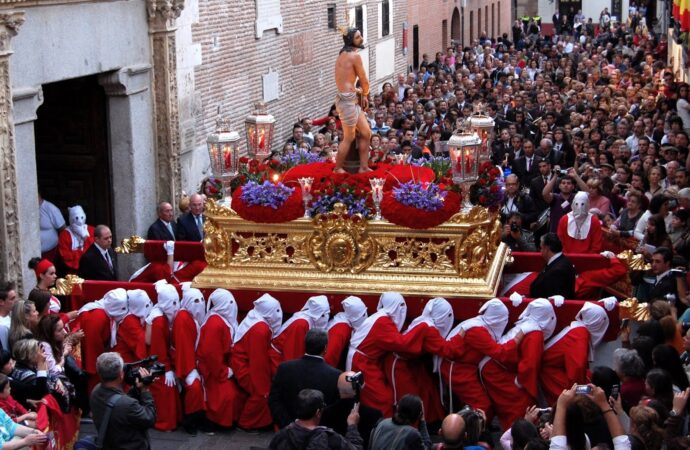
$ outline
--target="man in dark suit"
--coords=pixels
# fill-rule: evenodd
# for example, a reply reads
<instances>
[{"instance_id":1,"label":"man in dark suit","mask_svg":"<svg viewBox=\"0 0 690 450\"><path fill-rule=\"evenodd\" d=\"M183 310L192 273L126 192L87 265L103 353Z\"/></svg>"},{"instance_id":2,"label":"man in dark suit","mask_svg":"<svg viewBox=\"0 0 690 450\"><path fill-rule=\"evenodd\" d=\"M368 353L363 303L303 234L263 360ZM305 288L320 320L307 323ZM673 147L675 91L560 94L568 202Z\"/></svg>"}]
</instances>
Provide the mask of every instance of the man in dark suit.
<instances>
[{"instance_id":1,"label":"man in dark suit","mask_svg":"<svg viewBox=\"0 0 690 450\"><path fill-rule=\"evenodd\" d=\"M294 421L297 417L296 405L299 392L304 389L314 389L323 393L326 406L332 404L338 399L338 381L341 371L332 367L325 362L323 358L328 342L328 335L326 331L312 328L307 333L305 337L305 354L301 359L286 361L279 365L273 380L269 396L269 407L275 424L282 428Z\"/></svg>"},{"instance_id":2,"label":"man in dark suit","mask_svg":"<svg viewBox=\"0 0 690 450\"><path fill-rule=\"evenodd\" d=\"M512 164L513 172L519 179L522 186L530 186L531 180L539 174L539 169L538 165L541 158L534 154L534 144L528 139L523 142L523 147L524 155L515 159Z\"/></svg>"},{"instance_id":3,"label":"man in dark suit","mask_svg":"<svg viewBox=\"0 0 690 450\"><path fill-rule=\"evenodd\" d=\"M347 381L347 377L356 374L351 371L349 372L343 372L338 379L338 390L340 397L335 403L325 408L322 414L321 421L321 425L331 428L338 433L345 436L347 431L347 419L355 404L358 400L356 397L352 382ZM369 437L378 422L382 417L382 413L377 409L360 404L359 409L360 420L357 426L359 432L364 442L363 448L368 448Z\"/></svg>"},{"instance_id":4,"label":"man in dark suit","mask_svg":"<svg viewBox=\"0 0 690 450\"><path fill-rule=\"evenodd\" d=\"M177 225L177 233L176 237L178 241L193 241L200 242L203 238L203 225L206 218L203 216L204 208L203 198L198 194L194 194L190 196L190 204L189 202L190 211L178 218Z\"/></svg>"},{"instance_id":5,"label":"man in dark suit","mask_svg":"<svg viewBox=\"0 0 690 450\"><path fill-rule=\"evenodd\" d=\"M531 179L529 186L530 190L530 196L532 199L539 214L548 208L548 205L545 201L542 194L544 188L553 175L551 170L551 166L549 162L545 160L540 160L538 164L539 175Z\"/></svg>"},{"instance_id":6,"label":"man in dark suit","mask_svg":"<svg viewBox=\"0 0 690 450\"><path fill-rule=\"evenodd\" d=\"M678 287L678 273L671 270L672 266L673 254L671 250L665 247L659 247L652 253L651 267L651 271L655 278L655 282L649 294L648 298L650 302L660 299L664 300L668 300L671 295L675 301L675 305L680 316L687 308L684 302L679 298Z\"/></svg>"},{"instance_id":7,"label":"man in dark suit","mask_svg":"<svg viewBox=\"0 0 690 450\"><path fill-rule=\"evenodd\" d=\"M535 298L545 298L555 295L561 295L567 299L572 299L574 296L576 272L572 264L562 253L562 245L556 233L548 233L542 236L540 246L542 258L546 261L546 265L533 282L530 287L530 297Z\"/></svg>"},{"instance_id":8,"label":"man in dark suit","mask_svg":"<svg viewBox=\"0 0 690 450\"><path fill-rule=\"evenodd\" d=\"M511 137L508 128L503 128L499 135L499 139L492 143L492 155L491 159L494 164L499 165L505 160L506 156L510 157L513 152L513 148L511 144Z\"/></svg>"},{"instance_id":9,"label":"man in dark suit","mask_svg":"<svg viewBox=\"0 0 690 450\"><path fill-rule=\"evenodd\" d=\"M147 240L159 240L166 241L175 240L177 233L177 224L173 220L173 208L171 204L167 202L160 202L157 207L157 212L158 218L149 228L147 234Z\"/></svg>"},{"instance_id":10,"label":"man in dark suit","mask_svg":"<svg viewBox=\"0 0 690 450\"><path fill-rule=\"evenodd\" d=\"M552 167L556 168L556 166L565 166L565 160L563 152L559 150L554 150L552 140L545 138L540 141L539 149L536 154L543 159L549 161Z\"/></svg>"},{"instance_id":11,"label":"man in dark suit","mask_svg":"<svg viewBox=\"0 0 690 450\"><path fill-rule=\"evenodd\" d=\"M79 261L79 265L78 276L86 280L117 281L117 265L114 252L111 247L112 245L112 231L105 225L97 225L94 231L94 244L88 248Z\"/></svg>"}]
</instances>

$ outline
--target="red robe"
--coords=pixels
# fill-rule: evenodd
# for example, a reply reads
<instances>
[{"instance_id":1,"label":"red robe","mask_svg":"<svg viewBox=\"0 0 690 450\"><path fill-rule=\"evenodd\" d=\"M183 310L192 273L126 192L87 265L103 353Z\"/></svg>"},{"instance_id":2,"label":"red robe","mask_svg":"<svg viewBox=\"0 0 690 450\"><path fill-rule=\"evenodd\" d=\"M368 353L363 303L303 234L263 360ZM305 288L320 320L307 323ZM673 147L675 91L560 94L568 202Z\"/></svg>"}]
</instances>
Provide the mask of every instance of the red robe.
<instances>
[{"instance_id":1,"label":"red robe","mask_svg":"<svg viewBox=\"0 0 690 450\"><path fill-rule=\"evenodd\" d=\"M82 256L94 242L94 226L87 225L89 236L84 241L83 248L72 250L72 236L66 227L59 233L58 248L58 252L60 257L67 267L69 273L77 274L79 267L79 261Z\"/></svg>"},{"instance_id":2,"label":"red robe","mask_svg":"<svg viewBox=\"0 0 690 450\"><path fill-rule=\"evenodd\" d=\"M486 355L502 363L515 362L517 357L517 347L515 341L511 340L504 344L497 344L485 327L473 327L467 331L462 339L464 347L461 356L451 355L452 360L446 359L441 363L441 375L445 384L449 385L454 395L475 409L482 409L486 414L489 422L493 415L490 399L479 379L478 366L481 361ZM451 346L458 335L449 341Z\"/></svg>"},{"instance_id":3,"label":"red robe","mask_svg":"<svg viewBox=\"0 0 690 450\"><path fill-rule=\"evenodd\" d=\"M154 381L150 386L152 395L156 406L156 422L154 426L157 430L166 431L175 429L181 417L182 408L181 407L180 397L176 386L169 387L165 385L165 377L161 376ZM168 319L164 315L155 318L151 325L151 342L149 348L149 355L157 355L159 363L164 364L166 372L173 370L173 362L170 356L170 340L171 336Z\"/></svg>"},{"instance_id":4,"label":"red robe","mask_svg":"<svg viewBox=\"0 0 690 450\"><path fill-rule=\"evenodd\" d=\"M129 313L118 326L117 335L117 342L113 350L119 353L122 357L125 363L137 361L145 358L147 355L145 339L145 327L137 316Z\"/></svg>"},{"instance_id":5,"label":"red robe","mask_svg":"<svg viewBox=\"0 0 690 450\"><path fill-rule=\"evenodd\" d=\"M270 426L273 422L268 404L268 398L273 374L269 352L271 346L272 330L266 322L259 322L251 327L238 343L234 344L231 365L239 386L248 394L248 398L241 413L238 423L241 428L253 429Z\"/></svg>"},{"instance_id":6,"label":"red robe","mask_svg":"<svg viewBox=\"0 0 690 450\"><path fill-rule=\"evenodd\" d=\"M481 379L492 402L495 411L504 429L508 429L514 421L524 416L527 407L537 404L539 374L543 349L543 333L539 331L534 331L527 334L518 346L518 363L509 362L504 364L491 360L486 363L481 370ZM517 381L522 387L518 387Z\"/></svg>"},{"instance_id":7,"label":"red robe","mask_svg":"<svg viewBox=\"0 0 690 450\"><path fill-rule=\"evenodd\" d=\"M425 420L429 423L442 420L446 416L441 401L437 376L433 372L433 355L446 356L446 340L442 338L437 328L430 326L426 323L420 323L403 336L409 340L409 345L405 352L399 352L386 358L386 373L389 382L393 387L395 405L404 395L411 394L419 396L423 400Z\"/></svg>"},{"instance_id":8,"label":"red robe","mask_svg":"<svg viewBox=\"0 0 690 450\"><path fill-rule=\"evenodd\" d=\"M365 383L361 393L361 400L362 404L378 409L382 412L384 417L391 417L393 413L394 398L392 385L387 381L385 369L385 357L391 352L401 352L406 350L411 338L401 334L390 317L381 315L375 322L367 335L358 347L353 356L352 363L352 370L356 372L363 371Z\"/></svg>"},{"instance_id":9,"label":"red robe","mask_svg":"<svg viewBox=\"0 0 690 450\"><path fill-rule=\"evenodd\" d=\"M181 309L177 314L173 322L172 333L172 347L174 350L174 364L177 376L182 380L183 389L184 411L185 414L191 414L205 409L204 402L204 394L201 380L195 380L191 385L187 385L185 381L186 376L191 372L196 369L196 353L195 349L197 336L197 326L191 314L186 309Z\"/></svg>"},{"instance_id":10,"label":"red robe","mask_svg":"<svg viewBox=\"0 0 690 450\"><path fill-rule=\"evenodd\" d=\"M199 371L203 379L206 392L206 415L209 420L223 427L230 427L237 421L244 405L244 395L238 387L234 379L228 379L228 370L232 356L232 341L231 330L219 315L212 315L201 328L197 354Z\"/></svg>"},{"instance_id":11,"label":"red robe","mask_svg":"<svg viewBox=\"0 0 690 450\"><path fill-rule=\"evenodd\" d=\"M589 232L586 239L582 240L575 239L569 236L567 232L568 220L568 215L564 215L558 223L557 234L563 245L563 253L599 253L603 250L604 242L603 233L601 223L597 217L593 215L591 221Z\"/></svg>"},{"instance_id":12,"label":"red robe","mask_svg":"<svg viewBox=\"0 0 690 450\"><path fill-rule=\"evenodd\" d=\"M340 322L331 327L328 331L328 340L327 349L324 358L326 362L333 367L340 368L340 367L344 352L348 349L352 330L351 326L345 322Z\"/></svg>"},{"instance_id":13,"label":"red robe","mask_svg":"<svg viewBox=\"0 0 690 450\"><path fill-rule=\"evenodd\" d=\"M305 337L310 328L308 320L304 318L299 318L294 321L281 333L277 337L273 339L271 344L270 355L272 367L272 373L276 372L278 365L282 362L301 358L305 353Z\"/></svg>"},{"instance_id":14,"label":"red robe","mask_svg":"<svg viewBox=\"0 0 690 450\"><path fill-rule=\"evenodd\" d=\"M80 314L78 318L80 328L84 331L84 338L81 343L82 355L82 366L84 370L88 375L88 383L89 393L100 382L96 368L96 359L109 348L111 335L111 319L103 309L95 309Z\"/></svg>"},{"instance_id":15,"label":"red robe","mask_svg":"<svg viewBox=\"0 0 690 450\"><path fill-rule=\"evenodd\" d=\"M587 383L589 343L589 331L584 327L577 327L570 330L557 342L543 352L542 361L542 369L540 375L540 381L543 392L549 405L554 405L563 390L571 388L574 383L583 384Z\"/></svg>"}]
</instances>

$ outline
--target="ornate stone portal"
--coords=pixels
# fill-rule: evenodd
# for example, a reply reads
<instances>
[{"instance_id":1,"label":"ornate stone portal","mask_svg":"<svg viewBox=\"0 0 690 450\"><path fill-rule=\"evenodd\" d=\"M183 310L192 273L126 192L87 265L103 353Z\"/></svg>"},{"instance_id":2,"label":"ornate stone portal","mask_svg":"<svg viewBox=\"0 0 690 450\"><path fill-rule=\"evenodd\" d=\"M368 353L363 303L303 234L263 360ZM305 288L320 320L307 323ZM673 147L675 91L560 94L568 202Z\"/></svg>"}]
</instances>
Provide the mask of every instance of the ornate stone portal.
<instances>
[{"instance_id":1,"label":"ornate stone portal","mask_svg":"<svg viewBox=\"0 0 690 450\"><path fill-rule=\"evenodd\" d=\"M17 184L18 176L16 166L16 152L14 134L15 133L12 110L13 106L11 89L10 70L11 40L17 33L19 28L24 21L24 12L18 12L8 11L0 13L0 182L0 212L4 218L0 222L0 241L3 249L0 253L0 278L7 280L19 280L18 290L22 293L20 273L22 273L18 207L18 193Z\"/></svg>"},{"instance_id":2,"label":"ornate stone portal","mask_svg":"<svg viewBox=\"0 0 690 450\"><path fill-rule=\"evenodd\" d=\"M480 298L495 296L506 260L510 258L509 249L500 240L500 222L486 208L476 207L466 213L459 213L440 226L426 230L413 230L382 221L366 221L357 215L349 217L342 205L337 205L334 213L318 216L314 220L302 219L280 224L262 224L246 221L230 209L209 201L207 205L204 244L208 266L194 281L195 287L310 292L376 294L388 290L395 290L410 295Z\"/></svg>"},{"instance_id":3,"label":"ornate stone portal","mask_svg":"<svg viewBox=\"0 0 690 450\"><path fill-rule=\"evenodd\" d=\"M153 61L153 83L157 169L158 191L158 198L169 199L178 198L181 190L179 124L177 83L175 22L184 7L184 0L147 0L147 4Z\"/></svg>"}]
</instances>

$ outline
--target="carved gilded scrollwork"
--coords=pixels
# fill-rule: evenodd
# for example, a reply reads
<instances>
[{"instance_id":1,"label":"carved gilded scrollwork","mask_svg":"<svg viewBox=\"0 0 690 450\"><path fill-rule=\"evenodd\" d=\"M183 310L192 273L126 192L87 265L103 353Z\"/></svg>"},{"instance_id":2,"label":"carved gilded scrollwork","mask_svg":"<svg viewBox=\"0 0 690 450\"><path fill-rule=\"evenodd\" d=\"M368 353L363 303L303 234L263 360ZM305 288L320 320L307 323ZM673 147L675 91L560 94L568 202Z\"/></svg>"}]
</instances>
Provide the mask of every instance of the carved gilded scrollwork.
<instances>
[{"instance_id":1,"label":"carved gilded scrollwork","mask_svg":"<svg viewBox=\"0 0 690 450\"><path fill-rule=\"evenodd\" d=\"M205 206L205 214L218 217L230 217L238 215L234 210L217 202L213 199L207 199Z\"/></svg>"},{"instance_id":2,"label":"carved gilded scrollwork","mask_svg":"<svg viewBox=\"0 0 690 450\"><path fill-rule=\"evenodd\" d=\"M231 257L231 244L227 233L210 217L204 223L204 237L203 242L206 261L209 266L222 269L227 268Z\"/></svg>"},{"instance_id":3,"label":"carved gilded scrollwork","mask_svg":"<svg viewBox=\"0 0 690 450\"><path fill-rule=\"evenodd\" d=\"M615 256L627 265L629 271L646 271L651 269L651 265L646 262L642 254L636 254L631 250L626 250Z\"/></svg>"},{"instance_id":4,"label":"carved gilded scrollwork","mask_svg":"<svg viewBox=\"0 0 690 450\"><path fill-rule=\"evenodd\" d=\"M377 242L367 233L367 221L360 215L349 216L345 205L339 203L334 206L333 214L318 215L314 222L314 231L307 241L307 253L312 264L321 272L342 272L359 273L372 265L376 258L378 247Z\"/></svg>"},{"instance_id":5,"label":"carved gilded scrollwork","mask_svg":"<svg viewBox=\"0 0 690 450\"><path fill-rule=\"evenodd\" d=\"M60 296L64 296L71 295L75 285L81 285L85 280L73 274L69 274L64 278L59 278L57 279L54 287L50 289L51 294Z\"/></svg>"},{"instance_id":6,"label":"carved gilded scrollwork","mask_svg":"<svg viewBox=\"0 0 690 450\"><path fill-rule=\"evenodd\" d=\"M238 243L238 248L236 253L230 257L234 263L242 263L246 264L257 263L276 263L299 264L309 264L311 260L306 256L305 245L307 235L281 234L272 233L266 234L252 234L251 236L245 237L237 233L231 233L231 240Z\"/></svg>"},{"instance_id":7,"label":"carved gilded scrollwork","mask_svg":"<svg viewBox=\"0 0 690 450\"><path fill-rule=\"evenodd\" d=\"M115 248L115 252L121 254L139 253L143 252L143 248L145 241L145 239L137 235L132 235L131 237L123 239L121 242L121 245Z\"/></svg>"},{"instance_id":8,"label":"carved gilded scrollwork","mask_svg":"<svg viewBox=\"0 0 690 450\"><path fill-rule=\"evenodd\" d=\"M454 272L455 268L451 258L447 257L447 252L454 249L455 241L449 240L439 243L435 243L427 239L422 240L414 238L397 239L394 237L381 237L376 239L379 245L379 252L373 267L380 268L406 268L423 269L432 271L447 272Z\"/></svg>"},{"instance_id":9,"label":"carved gilded scrollwork","mask_svg":"<svg viewBox=\"0 0 690 450\"><path fill-rule=\"evenodd\" d=\"M490 216L488 209L483 207L475 206L468 211L462 211L457 213L450 218L446 223L457 224L462 224L478 222L482 222L488 220Z\"/></svg>"},{"instance_id":10,"label":"carved gilded scrollwork","mask_svg":"<svg viewBox=\"0 0 690 450\"><path fill-rule=\"evenodd\" d=\"M487 271L488 263L491 253L491 244L488 233L482 228L478 227L471 230L468 236L460 241L456 246L456 252L455 257L457 273L466 278L482 277Z\"/></svg>"}]
</instances>

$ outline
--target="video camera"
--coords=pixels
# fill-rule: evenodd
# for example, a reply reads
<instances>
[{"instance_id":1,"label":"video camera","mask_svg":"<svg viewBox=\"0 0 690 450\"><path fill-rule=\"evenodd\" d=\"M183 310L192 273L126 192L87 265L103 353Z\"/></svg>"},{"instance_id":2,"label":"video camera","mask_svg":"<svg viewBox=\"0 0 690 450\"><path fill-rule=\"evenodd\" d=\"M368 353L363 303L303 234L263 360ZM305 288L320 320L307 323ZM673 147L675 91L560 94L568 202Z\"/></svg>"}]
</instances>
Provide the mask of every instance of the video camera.
<instances>
[{"instance_id":1,"label":"video camera","mask_svg":"<svg viewBox=\"0 0 690 450\"><path fill-rule=\"evenodd\" d=\"M360 398L360 394L364 383L364 377L361 371L351 375L346 375L346 381L351 383L353 390L355 394L355 402L359 402Z\"/></svg>"},{"instance_id":2,"label":"video camera","mask_svg":"<svg viewBox=\"0 0 690 450\"><path fill-rule=\"evenodd\" d=\"M135 385L136 380L140 380L145 385L149 385L157 378L164 375L166 371L164 364L157 362L157 355L152 355L144 359L130 363L124 365L124 381L130 385ZM142 377L139 371L139 367L147 369L150 373L150 376Z\"/></svg>"}]
</instances>

